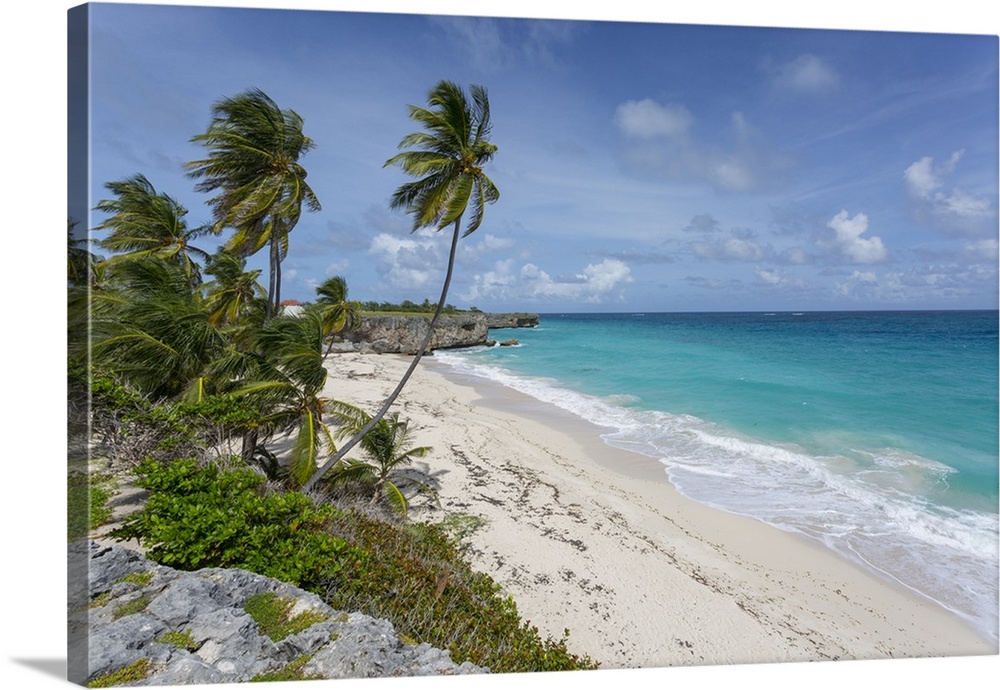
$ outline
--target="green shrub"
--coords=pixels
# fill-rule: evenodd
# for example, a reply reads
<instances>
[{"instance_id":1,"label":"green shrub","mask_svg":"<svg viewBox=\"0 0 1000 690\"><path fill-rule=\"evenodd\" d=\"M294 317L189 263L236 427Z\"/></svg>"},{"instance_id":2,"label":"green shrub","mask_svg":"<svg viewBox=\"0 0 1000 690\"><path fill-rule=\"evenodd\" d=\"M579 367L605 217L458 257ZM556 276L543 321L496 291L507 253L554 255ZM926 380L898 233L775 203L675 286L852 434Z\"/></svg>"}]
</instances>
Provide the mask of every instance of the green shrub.
<instances>
[{"instance_id":1,"label":"green shrub","mask_svg":"<svg viewBox=\"0 0 1000 690\"><path fill-rule=\"evenodd\" d=\"M178 460L168 465L147 461L137 468L138 484L151 491L144 510L129 517L115 536L141 539L149 548L148 557L175 568L239 567L287 582L319 594L334 608L388 619L407 642L426 642L449 651L456 662L470 661L498 673L597 668L595 661L569 653L565 639L542 638L537 628L521 620L515 603L489 576L473 571L458 553L457 541L437 525L386 523L356 512L316 506L303 494L267 492L262 477L250 470L221 470L213 466L199 466L194 460ZM272 617L284 615L271 601ZM269 608L266 598L249 605Z\"/></svg>"},{"instance_id":2,"label":"green shrub","mask_svg":"<svg viewBox=\"0 0 1000 690\"><path fill-rule=\"evenodd\" d=\"M214 465L200 466L190 458L167 464L147 460L136 469L137 484L151 491L145 507L125 520L123 526L112 533L118 539L136 538L149 548L148 556L157 562L182 570L192 570L205 567L241 568L304 587L325 582L363 555L323 529L338 512L330 506L318 507L306 496L297 492L277 493L265 491L264 478L251 470L222 471Z\"/></svg>"},{"instance_id":3,"label":"green shrub","mask_svg":"<svg viewBox=\"0 0 1000 690\"><path fill-rule=\"evenodd\" d=\"M241 445L244 435L259 428L265 413L249 398L218 394L208 395L196 403L160 401L154 403L133 387L96 372L90 378L92 436L100 441L104 452L121 464L136 465L148 456L164 460L183 455L205 454L214 457L217 448L225 448L237 443Z\"/></svg>"},{"instance_id":4,"label":"green shrub","mask_svg":"<svg viewBox=\"0 0 1000 690\"><path fill-rule=\"evenodd\" d=\"M498 673L586 669L598 668L588 656L580 657L568 652L565 639L542 639L537 628L521 620L514 601L487 575L473 571L458 555L454 540L439 526L427 524L395 525L353 513L338 518L331 527L336 533L372 556L350 572L325 594L329 604L337 609L355 610L391 621L399 634L417 642L427 642L437 647L448 649L455 662L470 661Z\"/></svg>"}]
</instances>

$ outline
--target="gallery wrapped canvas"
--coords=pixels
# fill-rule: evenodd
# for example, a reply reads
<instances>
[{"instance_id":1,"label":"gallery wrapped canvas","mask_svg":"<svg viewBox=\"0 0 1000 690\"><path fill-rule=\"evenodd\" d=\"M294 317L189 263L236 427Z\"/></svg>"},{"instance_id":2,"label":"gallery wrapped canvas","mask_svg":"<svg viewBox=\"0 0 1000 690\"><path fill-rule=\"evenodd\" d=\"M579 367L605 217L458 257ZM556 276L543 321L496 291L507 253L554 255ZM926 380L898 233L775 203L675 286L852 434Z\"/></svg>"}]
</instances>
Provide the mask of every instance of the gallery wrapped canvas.
<instances>
[{"instance_id":1,"label":"gallery wrapped canvas","mask_svg":"<svg viewBox=\"0 0 1000 690\"><path fill-rule=\"evenodd\" d=\"M998 39L992 34L525 16L429 11L89 3L68 10L68 679L90 687L391 678L534 678L555 671L587 684L603 673L692 667L996 656L998 650Z\"/></svg>"}]
</instances>

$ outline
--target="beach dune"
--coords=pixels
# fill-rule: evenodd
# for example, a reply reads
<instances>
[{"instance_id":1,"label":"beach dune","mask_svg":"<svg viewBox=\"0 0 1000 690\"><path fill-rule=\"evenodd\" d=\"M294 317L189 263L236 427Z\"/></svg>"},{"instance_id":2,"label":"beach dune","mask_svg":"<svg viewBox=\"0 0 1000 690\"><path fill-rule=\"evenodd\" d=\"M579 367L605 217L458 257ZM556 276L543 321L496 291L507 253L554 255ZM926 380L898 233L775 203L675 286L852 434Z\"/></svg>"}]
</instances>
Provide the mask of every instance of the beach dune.
<instances>
[{"instance_id":1,"label":"beach dune","mask_svg":"<svg viewBox=\"0 0 1000 690\"><path fill-rule=\"evenodd\" d=\"M494 383L460 377L431 357L424 358L393 409L410 422L416 444L434 447L421 464L438 483L441 507L415 511L411 519L432 521L455 515L475 516L478 526L464 538L473 567L492 576L516 601L520 613L543 633L559 639L569 629L568 649L590 656L605 668L980 655L997 654L997 648L952 613L845 560L807 538L693 502L672 489L660 462L608 446L600 438L601 429L557 408ZM410 360L404 356L344 353L329 356L326 395L374 410L396 383Z\"/></svg>"}]
</instances>

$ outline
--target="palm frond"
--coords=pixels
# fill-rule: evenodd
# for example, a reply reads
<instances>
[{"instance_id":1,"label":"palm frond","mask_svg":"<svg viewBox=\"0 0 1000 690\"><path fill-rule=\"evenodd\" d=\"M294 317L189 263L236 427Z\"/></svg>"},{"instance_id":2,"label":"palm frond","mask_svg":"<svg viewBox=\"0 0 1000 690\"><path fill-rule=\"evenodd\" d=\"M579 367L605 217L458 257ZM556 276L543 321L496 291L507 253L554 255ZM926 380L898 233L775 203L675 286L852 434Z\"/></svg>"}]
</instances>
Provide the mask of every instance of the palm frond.
<instances>
[{"instance_id":1,"label":"palm frond","mask_svg":"<svg viewBox=\"0 0 1000 690\"><path fill-rule=\"evenodd\" d=\"M464 235L472 234L483 221L485 203L494 203L500 197L493 182L481 183L483 165L495 155L497 147L486 140L491 131L489 100L485 88L477 85L470 87L471 103L461 88L451 81L442 81L432 88L428 96L428 107L409 106L409 117L423 126L424 130L409 134L400 141L399 148L412 148L388 159L383 166L397 166L407 174L421 179L398 186L390 201L390 208L401 208L413 216L413 230L428 227L443 228L461 220L471 200L476 202Z\"/></svg>"},{"instance_id":2,"label":"palm frond","mask_svg":"<svg viewBox=\"0 0 1000 690\"><path fill-rule=\"evenodd\" d=\"M383 485L383 492L391 506L401 515L402 519L406 519L408 511L408 501L403 493L392 481L386 480Z\"/></svg>"},{"instance_id":3,"label":"palm frond","mask_svg":"<svg viewBox=\"0 0 1000 690\"><path fill-rule=\"evenodd\" d=\"M296 442L291 452L289 466L290 472L300 486L306 483L316 469L321 445L321 440L317 426L323 423L316 419L312 411L308 410L301 415L297 432Z\"/></svg>"}]
</instances>

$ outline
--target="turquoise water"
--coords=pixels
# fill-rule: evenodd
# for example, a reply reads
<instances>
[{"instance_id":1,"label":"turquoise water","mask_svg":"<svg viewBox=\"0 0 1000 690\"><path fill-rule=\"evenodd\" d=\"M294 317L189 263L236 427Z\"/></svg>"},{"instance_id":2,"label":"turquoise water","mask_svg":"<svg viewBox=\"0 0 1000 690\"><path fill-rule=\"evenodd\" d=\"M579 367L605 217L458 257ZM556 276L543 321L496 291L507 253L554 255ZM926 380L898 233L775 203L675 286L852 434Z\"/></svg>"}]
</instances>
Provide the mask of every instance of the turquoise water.
<instances>
[{"instance_id":1,"label":"turquoise water","mask_svg":"<svg viewBox=\"0 0 1000 690\"><path fill-rule=\"evenodd\" d=\"M996 642L998 623L998 313L988 312L910 312L542 315L539 328L492 332L495 339L517 338L521 345L437 353L437 358L459 371L491 379L557 405L606 428L605 442L659 459L672 483L689 498L817 539L840 554L947 607Z\"/></svg>"}]
</instances>

